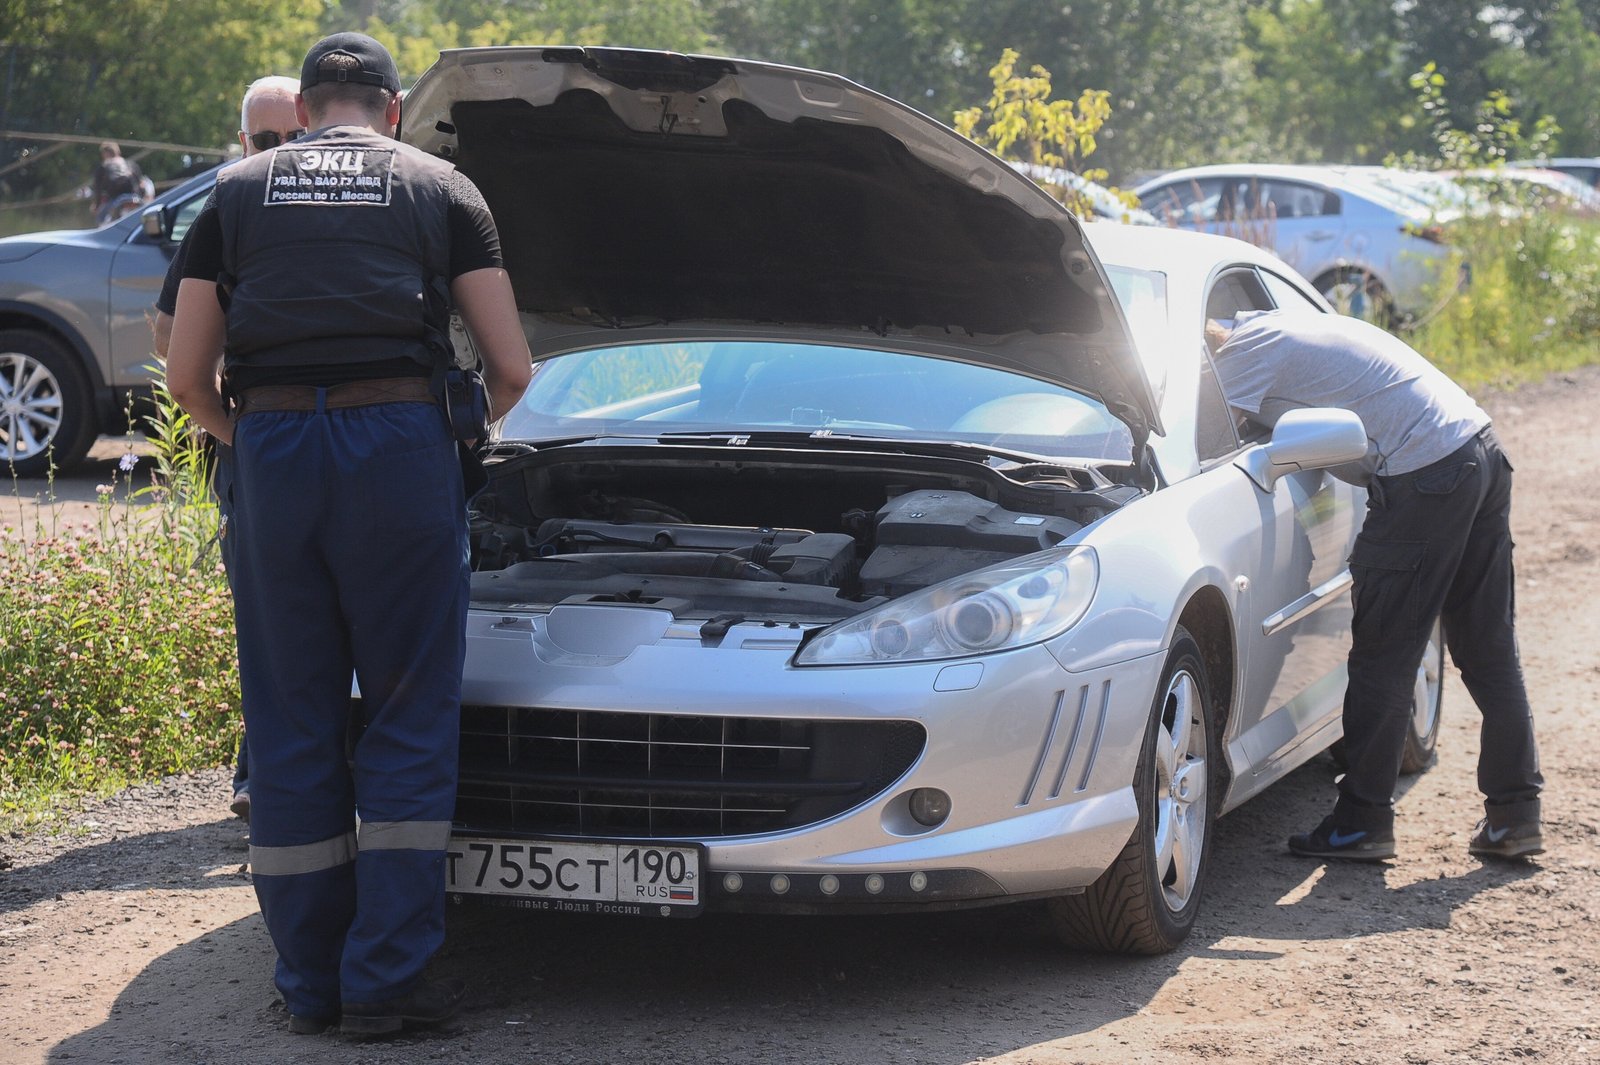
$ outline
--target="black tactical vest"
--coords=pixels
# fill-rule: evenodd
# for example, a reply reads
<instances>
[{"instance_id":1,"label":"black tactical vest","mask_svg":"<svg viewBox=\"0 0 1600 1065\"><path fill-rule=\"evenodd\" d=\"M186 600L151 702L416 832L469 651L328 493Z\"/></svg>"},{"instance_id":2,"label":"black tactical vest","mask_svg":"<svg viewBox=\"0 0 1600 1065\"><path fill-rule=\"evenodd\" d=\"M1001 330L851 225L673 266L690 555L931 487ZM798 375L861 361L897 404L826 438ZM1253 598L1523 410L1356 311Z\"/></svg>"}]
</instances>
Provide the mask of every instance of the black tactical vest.
<instances>
[{"instance_id":1,"label":"black tactical vest","mask_svg":"<svg viewBox=\"0 0 1600 1065\"><path fill-rule=\"evenodd\" d=\"M331 127L245 160L219 174L215 199L222 232L222 271L218 282L226 313L225 366L280 367L353 364L407 357L433 368L449 357L447 293L449 240L447 184L453 166L406 145L353 126Z\"/></svg>"}]
</instances>

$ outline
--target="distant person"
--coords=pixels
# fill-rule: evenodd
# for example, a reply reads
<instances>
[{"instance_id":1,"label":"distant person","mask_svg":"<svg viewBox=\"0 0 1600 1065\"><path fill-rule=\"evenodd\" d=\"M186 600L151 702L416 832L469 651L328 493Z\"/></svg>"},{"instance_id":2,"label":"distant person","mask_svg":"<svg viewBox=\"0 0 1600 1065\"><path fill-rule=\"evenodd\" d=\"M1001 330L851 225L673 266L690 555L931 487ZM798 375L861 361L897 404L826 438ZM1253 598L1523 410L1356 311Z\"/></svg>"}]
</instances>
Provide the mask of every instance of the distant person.
<instances>
[{"instance_id":1,"label":"distant person","mask_svg":"<svg viewBox=\"0 0 1600 1065\"><path fill-rule=\"evenodd\" d=\"M101 161L94 171L90 185L93 209L98 224L103 225L119 217L148 198L145 194L145 179L137 164L124 158L117 143L109 140L100 144Z\"/></svg>"},{"instance_id":2,"label":"distant person","mask_svg":"<svg viewBox=\"0 0 1600 1065\"><path fill-rule=\"evenodd\" d=\"M280 76L269 76L258 79L247 88L241 104L240 127L237 134L244 156L249 157L296 139L305 133L296 117L294 100L299 91L298 79ZM179 247L171 263L162 289L155 303L157 313L154 324L156 353L164 360L168 349L177 294L189 246L187 238ZM245 737L241 736L237 757L230 811L248 822L250 814L250 799L248 777L248 750ZM219 445L217 453L216 491L225 521L231 511L230 490L232 458L230 449ZM224 566L228 565L226 530L224 526Z\"/></svg>"},{"instance_id":3,"label":"distant person","mask_svg":"<svg viewBox=\"0 0 1600 1065\"><path fill-rule=\"evenodd\" d=\"M1514 628L1512 545L1509 521L1513 472L1485 413L1467 393L1403 341L1366 322L1339 314L1249 312L1230 326L1208 322L1206 334L1227 401L1247 418L1269 428L1288 410L1304 407L1341 407L1360 415L1370 442L1366 459L1331 472L1369 490L1367 514L1348 563L1354 579L1352 637L1343 718L1347 765L1333 812L1314 829L1287 840L1291 853L1316 858L1379 861L1395 856L1393 799L1411 712L1415 677L1429 635L1442 615L1447 647L1482 717L1478 786L1485 796L1485 813L1469 843L1469 852L1483 858L1520 859L1541 853L1541 773Z\"/></svg>"}]
</instances>

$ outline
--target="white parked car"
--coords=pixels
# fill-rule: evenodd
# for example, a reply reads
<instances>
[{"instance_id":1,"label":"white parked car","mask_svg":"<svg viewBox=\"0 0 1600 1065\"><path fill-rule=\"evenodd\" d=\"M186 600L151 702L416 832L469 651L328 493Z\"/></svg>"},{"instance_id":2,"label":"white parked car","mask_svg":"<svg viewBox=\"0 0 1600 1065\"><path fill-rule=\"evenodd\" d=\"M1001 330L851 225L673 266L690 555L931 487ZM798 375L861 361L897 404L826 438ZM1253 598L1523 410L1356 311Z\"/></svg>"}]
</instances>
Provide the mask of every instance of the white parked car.
<instances>
[{"instance_id":1,"label":"white parked car","mask_svg":"<svg viewBox=\"0 0 1600 1065\"><path fill-rule=\"evenodd\" d=\"M1514 167L1529 167L1555 170L1569 175L1592 187L1600 188L1600 157L1561 157L1542 161L1515 162L1510 165Z\"/></svg>"},{"instance_id":2,"label":"white parked car","mask_svg":"<svg viewBox=\"0 0 1600 1065\"><path fill-rule=\"evenodd\" d=\"M1222 164L1175 170L1136 187L1142 206L1167 224L1245 238L1268 248L1306 277L1339 309L1375 320L1419 315L1434 304L1445 286L1458 280L1450 271L1443 224L1459 213L1448 205L1429 204L1360 173L1357 168L1266 164Z\"/></svg>"},{"instance_id":3,"label":"white parked car","mask_svg":"<svg viewBox=\"0 0 1600 1065\"><path fill-rule=\"evenodd\" d=\"M901 911L1043 899L1067 943L1146 954L1170 949L1186 936L1201 906L1215 820L1338 739L1350 610L1346 557L1361 517L1363 494L1323 471L1365 453L1365 431L1349 412L1310 409L1285 418L1272 438L1239 438L1200 341L1203 318L1284 303L1329 308L1280 260L1240 242L1148 227L1084 226L1014 169L929 118L834 75L737 60L606 49L489 48L446 52L407 97L405 138L458 164L482 189L494 213L538 371L524 401L507 416L471 521L473 567L456 815L447 876L452 896L528 908L689 917L706 909L826 912ZM1424 760L1437 729L1438 647L1420 672L1415 745Z\"/></svg>"}]
</instances>

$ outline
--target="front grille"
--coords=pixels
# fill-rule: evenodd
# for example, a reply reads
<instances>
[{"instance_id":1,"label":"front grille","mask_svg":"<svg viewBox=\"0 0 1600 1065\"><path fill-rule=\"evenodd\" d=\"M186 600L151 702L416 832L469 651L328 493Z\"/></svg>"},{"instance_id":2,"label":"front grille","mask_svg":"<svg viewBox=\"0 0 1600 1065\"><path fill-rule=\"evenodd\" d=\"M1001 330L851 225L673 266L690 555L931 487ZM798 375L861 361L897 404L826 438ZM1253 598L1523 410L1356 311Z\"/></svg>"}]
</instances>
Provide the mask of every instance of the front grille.
<instances>
[{"instance_id":1,"label":"front grille","mask_svg":"<svg viewBox=\"0 0 1600 1065\"><path fill-rule=\"evenodd\" d=\"M608 837L713 837L778 831L814 823L846 810L878 794L906 772L923 750L926 735L920 723L901 721L865 722L649 714L469 705L462 708L460 774L455 819L460 830L483 834L502 832Z\"/></svg>"}]
</instances>

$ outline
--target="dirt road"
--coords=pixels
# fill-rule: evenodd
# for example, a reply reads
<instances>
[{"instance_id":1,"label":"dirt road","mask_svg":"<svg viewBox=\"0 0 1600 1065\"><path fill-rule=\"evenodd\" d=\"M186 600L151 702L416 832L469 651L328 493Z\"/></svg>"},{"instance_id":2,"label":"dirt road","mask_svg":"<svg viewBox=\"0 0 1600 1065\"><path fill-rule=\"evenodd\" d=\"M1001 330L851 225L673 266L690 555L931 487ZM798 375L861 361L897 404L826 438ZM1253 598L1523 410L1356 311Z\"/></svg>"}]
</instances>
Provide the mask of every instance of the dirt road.
<instances>
[{"instance_id":1,"label":"dirt road","mask_svg":"<svg viewBox=\"0 0 1600 1065\"><path fill-rule=\"evenodd\" d=\"M290 1037L271 985L272 956L242 865L246 853L239 823L226 819L223 772L145 787L85 811L70 838L0 840L0 1062L184 1063L481 1062L939 1063L1314 1062L1581 1062L1600 1059L1600 573L1594 537L1600 526L1600 369L1486 399L1517 468L1519 618L1546 771L1547 854L1535 864L1488 867L1467 856L1464 843L1480 811L1475 792L1476 714L1453 676L1447 687L1440 764L1410 785L1400 803L1400 858L1389 866L1322 866L1282 854L1282 838L1319 818L1330 798L1331 764L1320 758L1220 823L1205 911L1184 950L1149 961L1063 954L1029 908L897 919L708 917L683 923L517 915L494 910L454 909L442 969L471 981L470 1004L453 1033L361 1046L330 1036Z\"/></svg>"}]
</instances>

